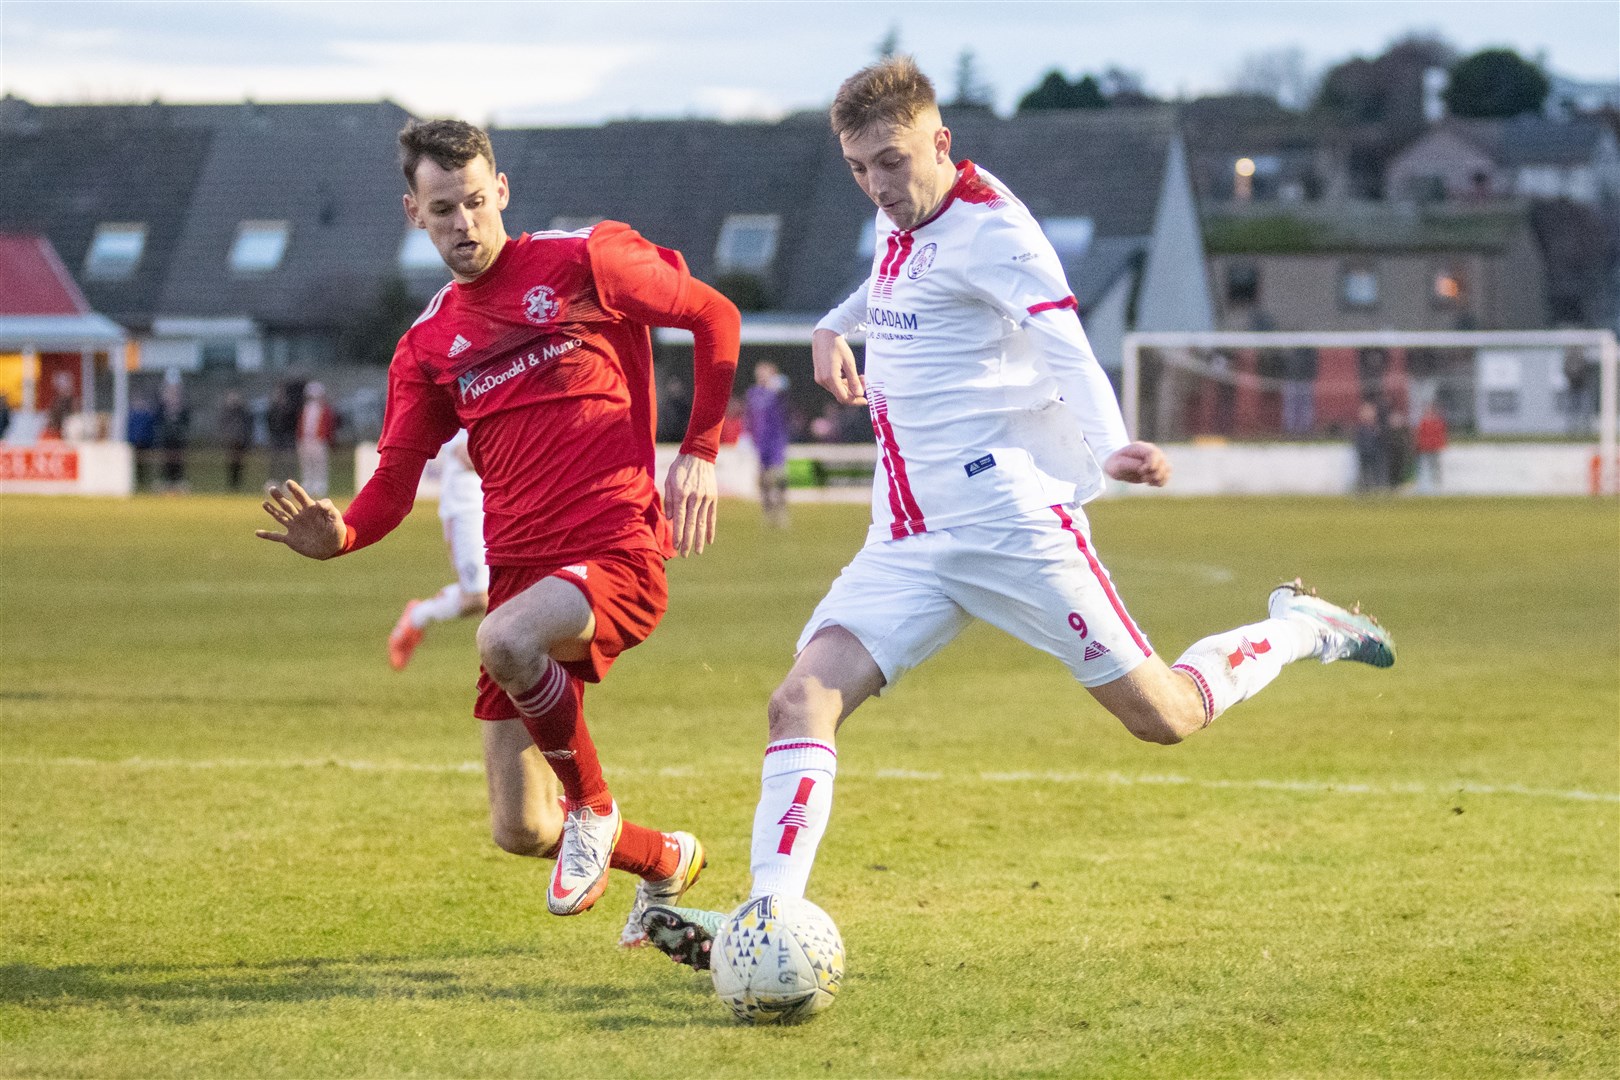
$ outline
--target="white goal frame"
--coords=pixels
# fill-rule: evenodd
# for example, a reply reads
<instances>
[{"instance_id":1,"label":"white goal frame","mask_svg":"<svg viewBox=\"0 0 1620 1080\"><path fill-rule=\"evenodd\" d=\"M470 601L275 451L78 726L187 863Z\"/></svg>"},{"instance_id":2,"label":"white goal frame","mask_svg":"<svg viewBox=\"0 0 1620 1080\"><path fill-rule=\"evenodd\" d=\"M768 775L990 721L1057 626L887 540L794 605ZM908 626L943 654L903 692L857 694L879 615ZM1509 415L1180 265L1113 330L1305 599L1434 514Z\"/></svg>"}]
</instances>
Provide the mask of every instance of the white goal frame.
<instances>
[{"instance_id":1,"label":"white goal frame","mask_svg":"<svg viewBox=\"0 0 1620 1080\"><path fill-rule=\"evenodd\" d=\"M1241 349L1312 348L1524 348L1547 347L1598 349L1600 361L1599 402L1599 491L1605 494L1620 494L1620 479L1617 475L1617 415L1620 411L1620 342L1611 330L1531 330L1527 331L1386 331L1268 332L1215 331L1197 332L1164 331L1127 333L1122 340L1123 361L1121 406L1129 433L1134 439L1138 431L1141 386L1140 355L1143 348Z\"/></svg>"}]
</instances>

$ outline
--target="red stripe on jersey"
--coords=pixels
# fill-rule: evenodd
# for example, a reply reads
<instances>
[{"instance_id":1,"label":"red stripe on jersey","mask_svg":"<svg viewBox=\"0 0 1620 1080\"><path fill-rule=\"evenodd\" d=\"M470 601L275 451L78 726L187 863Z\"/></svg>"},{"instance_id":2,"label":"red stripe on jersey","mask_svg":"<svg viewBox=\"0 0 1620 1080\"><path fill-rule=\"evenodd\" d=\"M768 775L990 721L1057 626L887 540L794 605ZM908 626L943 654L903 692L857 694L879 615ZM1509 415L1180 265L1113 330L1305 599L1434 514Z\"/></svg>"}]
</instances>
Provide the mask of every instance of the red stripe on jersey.
<instances>
[{"instance_id":1,"label":"red stripe on jersey","mask_svg":"<svg viewBox=\"0 0 1620 1080\"><path fill-rule=\"evenodd\" d=\"M889 480L889 501L892 518L891 537L895 539L927 531L924 516L911 490L904 460L899 449L888 415L886 400L879 391L869 391L874 431L882 453L884 466Z\"/></svg>"},{"instance_id":2,"label":"red stripe on jersey","mask_svg":"<svg viewBox=\"0 0 1620 1080\"><path fill-rule=\"evenodd\" d=\"M1098 580L1121 622L1125 626L1134 642L1142 651L1144 656L1152 656L1152 651L1141 635L1139 630L1124 608L1108 576L1087 545L1083 536L1075 526L1072 519L1061 506L1055 505L1050 508L1057 514L1063 529L1073 536L1079 549L1085 557L1094 575Z\"/></svg>"},{"instance_id":3,"label":"red stripe on jersey","mask_svg":"<svg viewBox=\"0 0 1620 1080\"><path fill-rule=\"evenodd\" d=\"M888 299L892 297L892 288L900 270L911 253L913 245L913 238L910 232L890 233L886 255L880 267L874 292L881 298Z\"/></svg>"},{"instance_id":4,"label":"red stripe on jersey","mask_svg":"<svg viewBox=\"0 0 1620 1080\"><path fill-rule=\"evenodd\" d=\"M1027 308L1028 314L1033 315L1050 310L1071 309L1078 310L1077 298L1071 295L1063 299L1038 303Z\"/></svg>"}]
</instances>

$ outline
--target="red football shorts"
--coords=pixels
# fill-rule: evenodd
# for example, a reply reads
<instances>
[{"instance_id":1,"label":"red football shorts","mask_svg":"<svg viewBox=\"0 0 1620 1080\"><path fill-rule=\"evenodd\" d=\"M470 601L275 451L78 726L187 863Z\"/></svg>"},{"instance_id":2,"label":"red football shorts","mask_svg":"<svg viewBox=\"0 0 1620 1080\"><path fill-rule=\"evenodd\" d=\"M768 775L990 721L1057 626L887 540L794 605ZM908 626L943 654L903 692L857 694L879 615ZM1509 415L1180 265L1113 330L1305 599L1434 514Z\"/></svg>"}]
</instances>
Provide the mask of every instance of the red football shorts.
<instances>
[{"instance_id":1,"label":"red football shorts","mask_svg":"<svg viewBox=\"0 0 1620 1080\"><path fill-rule=\"evenodd\" d=\"M547 577L561 578L578 587L585 595L597 621L588 659L562 662L566 671L585 682L598 683L620 653L640 643L653 631L667 609L668 597L664 558L655 550L614 551L601 557L559 567L491 567L489 606L490 612ZM480 668L474 716L484 721L516 719L519 714L507 694Z\"/></svg>"}]
</instances>

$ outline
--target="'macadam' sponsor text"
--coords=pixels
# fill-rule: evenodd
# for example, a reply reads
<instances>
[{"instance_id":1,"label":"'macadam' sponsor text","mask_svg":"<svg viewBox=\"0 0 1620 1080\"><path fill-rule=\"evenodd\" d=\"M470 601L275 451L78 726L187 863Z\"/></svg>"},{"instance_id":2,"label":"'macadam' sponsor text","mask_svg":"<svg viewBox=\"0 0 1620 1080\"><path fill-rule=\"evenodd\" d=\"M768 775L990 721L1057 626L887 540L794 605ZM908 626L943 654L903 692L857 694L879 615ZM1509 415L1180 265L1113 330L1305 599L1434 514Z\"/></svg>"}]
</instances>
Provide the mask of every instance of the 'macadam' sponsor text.
<instances>
[{"instance_id":1,"label":"'macadam' sponsor text","mask_svg":"<svg viewBox=\"0 0 1620 1080\"><path fill-rule=\"evenodd\" d=\"M914 330L918 329L917 315L912 312L902 312L884 308L868 306L867 311L867 321L870 326Z\"/></svg>"}]
</instances>

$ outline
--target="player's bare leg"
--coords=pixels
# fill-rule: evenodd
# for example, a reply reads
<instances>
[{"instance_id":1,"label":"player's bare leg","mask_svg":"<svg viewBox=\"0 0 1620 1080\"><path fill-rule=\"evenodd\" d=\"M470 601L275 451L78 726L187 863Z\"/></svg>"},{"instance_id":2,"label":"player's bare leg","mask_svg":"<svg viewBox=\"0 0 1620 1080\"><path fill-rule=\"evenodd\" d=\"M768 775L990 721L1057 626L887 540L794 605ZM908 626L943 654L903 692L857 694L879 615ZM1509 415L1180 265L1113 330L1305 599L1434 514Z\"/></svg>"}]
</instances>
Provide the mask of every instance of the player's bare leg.
<instances>
[{"instance_id":1,"label":"player's bare leg","mask_svg":"<svg viewBox=\"0 0 1620 1080\"><path fill-rule=\"evenodd\" d=\"M836 767L835 734L842 722L861 704L882 689L885 677L862 643L845 628L831 625L818 632L801 652L787 675L768 703L770 739L762 772L762 789L754 823L751 860L752 897L769 893L802 898L819 843L829 818ZM703 970L709 966L709 946L723 919L721 913L666 906L651 906L642 921L651 942L675 960Z\"/></svg>"},{"instance_id":2,"label":"player's bare leg","mask_svg":"<svg viewBox=\"0 0 1620 1080\"><path fill-rule=\"evenodd\" d=\"M562 841L547 897L549 910L558 915L577 914L589 909L605 890L612 851L620 839L623 821L602 777L600 765L582 715L583 684L562 667L560 661L585 659L597 622L584 592L567 580L548 576L487 615L477 633L481 661L487 673L514 702L529 733L560 782L567 801Z\"/></svg>"},{"instance_id":3,"label":"player's bare leg","mask_svg":"<svg viewBox=\"0 0 1620 1080\"><path fill-rule=\"evenodd\" d=\"M562 789L521 720L481 721L492 836L496 846L514 855L553 858L563 832L564 812L558 798Z\"/></svg>"}]
</instances>

